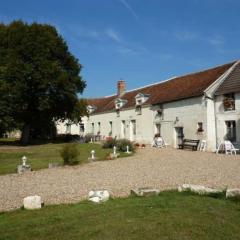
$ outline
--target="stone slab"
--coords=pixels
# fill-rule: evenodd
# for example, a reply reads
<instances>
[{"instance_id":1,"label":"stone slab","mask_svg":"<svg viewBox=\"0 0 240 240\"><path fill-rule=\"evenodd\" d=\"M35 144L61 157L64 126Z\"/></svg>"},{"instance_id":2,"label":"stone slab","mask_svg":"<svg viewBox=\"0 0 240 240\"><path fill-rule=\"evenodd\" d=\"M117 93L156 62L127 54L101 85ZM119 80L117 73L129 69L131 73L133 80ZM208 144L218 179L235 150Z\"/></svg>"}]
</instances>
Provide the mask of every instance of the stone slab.
<instances>
[{"instance_id":1,"label":"stone slab","mask_svg":"<svg viewBox=\"0 0 240 240\"><path fill-rule=\"evenodd\" d=\"M42 205L41 197L37 195L33 195L35 196L29 196L24 198L23 201L23 205L25 209L33 210L35 209L39 209L43 206Z\"/></svg>"},{"instance_id":2,"label":"stone slab","mask_svg":"<svg viewBox=\"0 0 240 240\"><path fill-rule=\"evenodd\" d=\"M160 192L160 190L155 188L145 187L147 188L142 188L132 189L131 192L132 195L144 197L142 196L155 196L159 194Z\"/></svg>"},{"instance_id":3,"label":"stone slab","mask_svg":"<svg viewBox=\"0 0 240 240\"><path fill-rule=\"evenodd\" d=\"M236 188L234 189L228 189L226 192L226 198L240 198L240 189Z\"/></svg>"}]
</instances>

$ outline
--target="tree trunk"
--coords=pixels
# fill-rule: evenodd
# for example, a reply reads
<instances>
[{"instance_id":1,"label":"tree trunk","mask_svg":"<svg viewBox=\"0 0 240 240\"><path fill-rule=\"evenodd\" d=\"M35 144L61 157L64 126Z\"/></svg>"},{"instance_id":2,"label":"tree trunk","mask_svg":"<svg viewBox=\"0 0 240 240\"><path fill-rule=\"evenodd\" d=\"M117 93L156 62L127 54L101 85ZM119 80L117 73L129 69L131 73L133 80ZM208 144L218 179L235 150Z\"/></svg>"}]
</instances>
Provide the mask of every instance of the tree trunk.
<instances>
[{"instance_id":1,"label":"tree trunk","mask_svg":"<svg viewBox=\"0 0 240 240\"><path fill-rule=\"evenodd\" d=\"M21 141L20 139L21 144L26 145L29 143L30 130L30 126L29 124L25 124L23 128L21 136Z\"/></svg>"}]
</instances>

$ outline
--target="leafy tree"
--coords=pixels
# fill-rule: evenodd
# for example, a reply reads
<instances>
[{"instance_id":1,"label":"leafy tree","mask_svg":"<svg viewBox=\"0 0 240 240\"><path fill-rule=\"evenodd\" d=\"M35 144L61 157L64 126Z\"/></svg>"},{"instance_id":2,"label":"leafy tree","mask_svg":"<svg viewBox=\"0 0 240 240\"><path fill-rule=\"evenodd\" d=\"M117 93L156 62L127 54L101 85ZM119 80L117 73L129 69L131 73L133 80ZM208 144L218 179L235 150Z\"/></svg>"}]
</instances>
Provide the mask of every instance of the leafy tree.
<instances>
[{"instance_id":1,"label":"leafy tree","mask_svg":"<svg viewBox=\"0 0 240 240\"><path fill-rule=\"evenodd\" d=\"M76 122L80 120L80 116L85 113L85 101L78 101L78 94L83 92L86 84L79 74L82 67L74 56L70 53L66 43L54 27L46 24L28 24L21 21L15 21L7 25L0 24L0 109L6 109L0 115L0 124L8 129L17 125L22 131L21 141L25 144L32 138L49 135L54 125L54 121L68 119Z\"/></svg>"}]
</instances>

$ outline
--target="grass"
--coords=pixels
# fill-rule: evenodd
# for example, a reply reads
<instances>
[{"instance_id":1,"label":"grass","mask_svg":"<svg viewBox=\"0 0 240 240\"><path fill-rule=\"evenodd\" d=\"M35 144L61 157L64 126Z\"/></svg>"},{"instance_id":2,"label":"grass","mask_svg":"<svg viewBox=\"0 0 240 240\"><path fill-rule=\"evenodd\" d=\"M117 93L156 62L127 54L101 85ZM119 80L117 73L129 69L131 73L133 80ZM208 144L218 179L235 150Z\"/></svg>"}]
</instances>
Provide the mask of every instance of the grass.
<instances>
[{"instance_id":1,"label":"grass","mask_svg":"<svg viewBox=\"0 0 240 240\"><path fill-rule=\"evenodd\" d=\"M21 158L25 155L28 159L27 163L30 164L33 170L36 170L44 168L48 168L48 163L58 163L62 164L64 162L60 156L60 150L64 144L45 144L43 145L34 145L25 147L13 146L10 150L8 147L0 149L0 175L11 173L16 173L17 165L21 164ZM98 160L104 160L108 154L113 151L110 149L103 149L100 144L88 143L90 144L79 144L80 154L80 160L87 160L91 155L91 150L94 149L96 153L95 155L100 159ZM126 155L125 153L121 153L120 157L125 157Z\"/></svg>"},{"instance_id":2,"label":"grass","mask_svg":"<svg viewBox=\"0 0 240 240\"><path fill-rule=\"evenodd\" d=\"M66 239L70 240L79 239L83 240L108 239L129 239L143 240L154 239L177 239L192 240L196 239L200 240L225 239L240 239L239 231L240 229L240 202L194 195L188 193L164 192L157 197L140 198L132 197L125 199L114 199L102 204L98 205L86 201L75 204L48 206L36 211L20 210L0 214L0 239L19 240L35 239L40 240L46 239L57 240Z\"/></svg>"}]
</instances>

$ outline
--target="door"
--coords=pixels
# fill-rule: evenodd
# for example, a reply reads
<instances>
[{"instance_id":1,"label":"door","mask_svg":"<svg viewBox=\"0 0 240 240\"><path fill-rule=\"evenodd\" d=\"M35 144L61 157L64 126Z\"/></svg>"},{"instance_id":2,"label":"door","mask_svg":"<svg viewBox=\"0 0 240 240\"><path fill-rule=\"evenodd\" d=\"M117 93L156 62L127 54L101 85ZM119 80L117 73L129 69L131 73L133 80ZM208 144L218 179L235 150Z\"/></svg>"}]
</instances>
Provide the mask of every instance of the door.
<instances>
[{"instance_id":1,"label":"door","mask_svg":"<svg viewBox=\"0 0 240 240\"><path fill-rule=\"evenodd\" d=\"M161 132L160 131L161 136L166 144L173 146L174 146L174 130L173 123L171 122L164 121L166 122L161 122L160 130Z\"/></svg>"},{"instance_id":2,"label":"door","mask_svg":"<svg viewBox=\"0 0 240 240\"><path fill-rule=\"evenodd\" d=\"M130 141L134 141L136 137L136 120L131 120L130 123L130 129L129 127L130 135L129 134L130 137Z\"/></svg>"},{"instance_id":3,"label":"door","mask_svg":"<svg viewBox=\"0 0 240 240\"><path fill-rule=\"evenodd\" d=\"M160 134L161 136L161 124L160 123L156 123L155 126L155 134Z\"/></svg>"},{"instance_id":4,"label":"door","mask_svg":"<svg viewBox=\"0 0 240 240\"><path fill-rule=\"evenodd\" d=\"M178 147L178 145L183 143L184 135L183 131L183 127L175 127L176 138L175 141L175 147Z\"/></svg>"},{"instance_id":5,"label":"door","mask_svg":"<svg viewBox=\"0 0 240 240\"><path fill-rule=\"evenodd\" d=\"M126 138L126 124L124 120L121 122L121 138Z\"/></svg>"}]
</instances>

